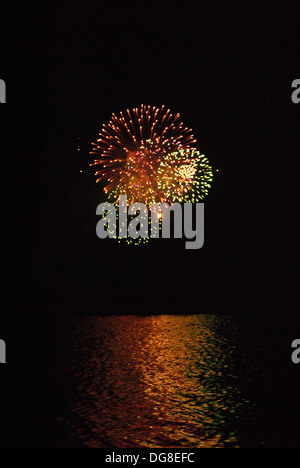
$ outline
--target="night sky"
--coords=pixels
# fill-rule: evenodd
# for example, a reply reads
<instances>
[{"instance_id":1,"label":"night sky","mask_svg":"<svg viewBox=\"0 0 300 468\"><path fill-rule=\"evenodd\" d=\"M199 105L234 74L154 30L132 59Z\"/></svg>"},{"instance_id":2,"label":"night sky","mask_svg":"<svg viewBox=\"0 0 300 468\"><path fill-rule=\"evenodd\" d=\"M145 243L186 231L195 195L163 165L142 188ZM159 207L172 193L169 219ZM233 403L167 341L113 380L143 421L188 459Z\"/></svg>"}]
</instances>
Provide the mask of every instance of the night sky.
<instances>
[{"instance_id":1,"label":"night sky","mask_svg":"<svg viewBox=\"0 0 300 468\"><path fill-rule=\"evenodd\" d=\"M299 6L276 1L270 8L224 2L184 2L166 5L162 2L120 3L84 2L80 6L73 4L23 6L8 15L2 40L3 58L0 75L7 83L7 104L1 107L2 139L2 217L4 234L4 301L18 308L18 304L87 304L100 314L108 312L241 312L291 313L296 310L297 281L296 270L296 225L298 214L296 195L298 176L300 107L291 102L291 82L299 76ZM102 241L96 237L96 206L105 199L89 165L93 159L89 152L103 124L109 121L111 113L143 104L159 106L164 104L174 112L180 112L184 123L193 129L199 150L207 156L214 169L219 169L205 203L205 246L199 250L185 250L183 241L162 240L139 247L122 246L113 241Z\"/></svg>"}]
</instances>

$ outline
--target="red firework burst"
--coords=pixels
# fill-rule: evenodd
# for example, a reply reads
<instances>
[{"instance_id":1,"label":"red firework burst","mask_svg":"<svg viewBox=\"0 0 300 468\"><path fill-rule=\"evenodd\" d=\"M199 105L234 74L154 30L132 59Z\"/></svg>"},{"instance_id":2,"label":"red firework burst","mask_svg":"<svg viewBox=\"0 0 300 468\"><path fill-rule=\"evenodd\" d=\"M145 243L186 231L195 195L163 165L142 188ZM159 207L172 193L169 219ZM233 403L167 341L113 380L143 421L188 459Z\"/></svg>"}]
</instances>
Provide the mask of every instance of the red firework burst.
<instances>
[{"instance_id":1,"label":"red firework burst","mask_svg":"<svg viewBox=\"0 0 300 468\"><path fill-rule=\"evenodd\" d=\"M140 109L136 108L131 111L121 112L119 116L113 114L108 125L104 124L97 143L93 143L93 150L90 154L100 155L100 159L95 159L93 165L99 165L100 169L96 172L97 182L102 181L106 182L104 190L111 193L114 199L118 200L120 194L126 193L128 197L128 202L139 201L147 203L163 201L164 197L158 189L157 178L157 170L162 160L172 152L190 148L192 144L196 142L191 129L184 127L183 123L179 121L180 114L173 115L169 109L141 105Z\"/></svg>"}]
</instances>

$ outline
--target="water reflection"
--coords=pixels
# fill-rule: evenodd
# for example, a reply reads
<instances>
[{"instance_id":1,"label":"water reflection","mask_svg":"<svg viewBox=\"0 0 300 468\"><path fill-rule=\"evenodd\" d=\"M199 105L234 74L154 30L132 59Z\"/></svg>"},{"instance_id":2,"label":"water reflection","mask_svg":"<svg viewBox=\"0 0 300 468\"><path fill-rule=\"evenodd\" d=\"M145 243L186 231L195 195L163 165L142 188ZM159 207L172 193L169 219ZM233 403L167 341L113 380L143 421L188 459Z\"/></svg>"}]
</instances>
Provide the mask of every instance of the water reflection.
<instances>
[{"instance_id":1,"label":"water reflection","mask_svg":"<svg viewBox=\"0 0 300 468\"><path fill-rule=\"evenodd\" d=\"M83 445L90 447L238 447L238 420L248 411L250 404L240 390L235 365L235 330L230 318L224 318L208 315L195 316L115 317L78 319L74 322L72 359L69 355L65 363L72 392L69 415L62 418L70 437L77 437Z\"/></svg>"}]
</instances>

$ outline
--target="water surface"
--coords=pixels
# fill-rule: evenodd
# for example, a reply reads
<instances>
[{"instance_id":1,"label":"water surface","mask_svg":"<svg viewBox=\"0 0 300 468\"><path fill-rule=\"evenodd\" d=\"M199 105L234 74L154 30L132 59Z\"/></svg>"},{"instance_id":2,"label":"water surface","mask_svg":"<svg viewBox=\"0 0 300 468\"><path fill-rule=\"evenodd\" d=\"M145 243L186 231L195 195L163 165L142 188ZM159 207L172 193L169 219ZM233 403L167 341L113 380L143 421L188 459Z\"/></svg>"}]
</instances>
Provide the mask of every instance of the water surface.
<instances>
[{"instance_id":1,"label":"water surface","mask_svg":"<svg viewBox=\"0 0 300 468\"><path fill-rule=\"evenodd\" d=\"M254 407L240 389L236 363L236 328L230 318L200 315L187 316L125 317L88 318L73 322L74 329L72 347L72 360L68 354L65 363L65 369L75 391L68 407L74 418L62 418L70 436L79 437L84 445L97 447L214 447L239 446L239 418L250 414Z\"/></svg>"},{"instance_id":2,"label":"water surface","mask_svg":"<svg viewBox=\"0 0 300 468\"><path fill-rule=\"evenodd\" d=\"M173 447L190 448L213 447L272 447L299 446L299 368L291 363L290 346L295 334L295 325L290 321L273 317L200 315L114 316L67 316L63 306L61 311L33 314L31 310L18 320L11 319L11 328L4 329L9 352L9 363L1 369L1 425L4 430L1 441L4 447L43 447L156 448Z\"/></svg>"}]
</instances>

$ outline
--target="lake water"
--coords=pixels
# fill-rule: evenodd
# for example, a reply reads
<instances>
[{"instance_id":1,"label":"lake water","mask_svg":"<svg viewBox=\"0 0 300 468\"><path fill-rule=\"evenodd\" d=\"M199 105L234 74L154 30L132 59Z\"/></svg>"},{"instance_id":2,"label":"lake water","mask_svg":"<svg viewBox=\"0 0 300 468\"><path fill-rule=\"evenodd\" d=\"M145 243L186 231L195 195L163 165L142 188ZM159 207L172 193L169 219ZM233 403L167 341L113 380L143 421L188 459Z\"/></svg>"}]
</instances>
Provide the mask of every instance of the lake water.
<instances>
[{"instance_id":1,"label":"lake water","mask_svg":"<svg viewBox=\"0 0 300 468\"><path fill-rule=\"evenodd\" d=\"M290 426L286 429L281 425L291 423L287 402L291 404L296 395L282 395L284 371L274 373L274 365L285 369L280 352L277 360L275 350L264 339L264 330L254 334L250 325L234 317L210 315L171 316L164 315L144 317L131 316L99 317L94 316L65 318L35 322L34 334L28 321L26 338L18 332L24 345L23 366L9 371L6 390L9 401L6 416L6 445L65 447L114 447L118 448L141 447L177 447L181 448L271 446L289 441L295 445L297 436ZM21 359L17 347L12 358L16 363ZM295 372L287 359L287 372ZM28 346L28 337L35 341Z\"/></svg>"}]
</instances>

